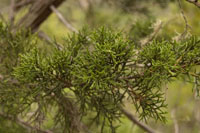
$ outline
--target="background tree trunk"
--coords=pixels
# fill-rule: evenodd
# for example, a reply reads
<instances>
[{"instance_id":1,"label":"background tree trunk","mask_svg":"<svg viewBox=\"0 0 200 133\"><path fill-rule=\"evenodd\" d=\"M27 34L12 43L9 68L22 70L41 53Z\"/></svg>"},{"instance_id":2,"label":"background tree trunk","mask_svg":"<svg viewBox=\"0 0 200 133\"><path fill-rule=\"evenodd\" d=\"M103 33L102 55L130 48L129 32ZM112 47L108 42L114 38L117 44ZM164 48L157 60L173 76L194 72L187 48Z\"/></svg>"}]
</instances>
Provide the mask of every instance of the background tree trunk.
<instances>
[{"instance_id":1,"label":"background tree trunk","mask_svg":"<svg viewBox=\"0 0 200 133\"><path fill-rule=\"evenodd\" d=\"M29 11L25 16L20 19L22 20L19 20L15 26L14 31L16 31L18 29L23 27L24 28L28 28L32 30L33 32L37 31L37 30L41 24L45 21L52 12L52 9L51 11L50 6L52 6L57 7L61 5L65 0L38 0L34 2Z\"/></svg>"}]
</instances>

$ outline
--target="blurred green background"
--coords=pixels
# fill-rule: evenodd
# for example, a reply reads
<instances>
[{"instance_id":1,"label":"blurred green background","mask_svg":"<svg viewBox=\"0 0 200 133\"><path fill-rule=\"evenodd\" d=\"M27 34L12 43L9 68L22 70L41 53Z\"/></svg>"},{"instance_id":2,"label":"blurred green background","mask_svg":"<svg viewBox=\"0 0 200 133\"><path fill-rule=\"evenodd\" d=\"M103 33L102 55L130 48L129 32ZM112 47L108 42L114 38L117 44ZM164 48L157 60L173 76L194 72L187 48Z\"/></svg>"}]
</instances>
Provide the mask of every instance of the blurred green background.
<instances>
[{"instance_id":1,"label":"blurred green background","mask_svg":"<svg viewBox=\"0 0 200 133\"><path fill-rule=\"evenodd\" d=\"M163 21L163 26L161 30L157 35L157 39L169 39L178 36L184 31L185 23L181 15L180 10L181 10L176 0L139 0L95 0L91 2L87 0L67 0L58 8L68 22L78 30L86 26L91 28L95 28L103 26L111 27L124 32L136 43L138 43L140 39L145 37L152 33L154 23L159 20ZM152 120L149 120L147 124L157 131L164 133L200 133L200 101L198 97L195 97L195 92L192 91L193 85L185 82L181 76L179 79L175 79L170 83L163 86L163 90L166 94L166 101L168 105L167 111L168 111L166 123ZM56 40L62 42L67 35L71 33L59 20L55 14L51 14L51 16L41 25L40 29L52 38L56 38ZM184 0L181 2L185 15L190 26L189 32L194 35L200 36L200 9L189 3ZM9 121L6 121L2 118L0 118L0 133L21 133L28 132L18 125ZM117 133L144 133L140 128L132 124L127 118L123 118ZM3 16L8 16L9 12L9 0L0 0L0 11ZM16 19L19 19L26 10L26 9L21 10ZM52 122L50 121L46 123L46 128L52 127ZM130 108L134 105L128 104ZM135 113L133 109L132 113Z\"/></svg>"}]
</instances>

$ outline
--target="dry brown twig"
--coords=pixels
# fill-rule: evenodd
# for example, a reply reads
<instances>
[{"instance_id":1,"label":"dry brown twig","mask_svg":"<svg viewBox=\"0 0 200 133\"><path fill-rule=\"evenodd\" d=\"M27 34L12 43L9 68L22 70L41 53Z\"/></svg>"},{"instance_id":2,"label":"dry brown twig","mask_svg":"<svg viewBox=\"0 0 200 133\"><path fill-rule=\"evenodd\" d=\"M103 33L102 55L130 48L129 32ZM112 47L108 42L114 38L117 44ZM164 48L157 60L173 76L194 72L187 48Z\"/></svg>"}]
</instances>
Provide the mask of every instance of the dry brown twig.
<instances>
[{"instance_id":1,"label":"dry brown twig","mask_svg":"<svg viewBox=\"0 0 200 133\"><path fill-rule=\"evenodd\" d=\"M141 39L141 46L143 47L152 41L156 36L161 29L163 24L162 21L158 20L160 21L157 21L154 25L154 29L153 33L148 36L148 37L143 39L142 41Z\"/></svg>"},{"instance_id":2,"label":"dry brown twig","mask_svg":"<svg viewBox=\"0 0 200 133\"><path fill-rule=\"evenodd\" d=\"M38 30L38 37L41 39L45 40L48 44L52 44L57 48L60 50L64 49L63 48L62 45L56 42L53 42L51 38L44 32L40 30L39 32Z\"/></svg>"},{"instance_id":3,"label":"dry brown twig","mask_svg":"<svg viewBox=\"0 0 200 133\"><path fill-rule=\"evenodd\" d=\"M38 36L42 39L46 41L48 43L52 43L52 41L50 37L42 31L38 31Z\"/></svg>"},{"instance_id":4,"label":"dry brown twig","mask_svg":"<svg viewBox=\"0 0 200 133\"><path fill-rule=\"evenodd\" d=\"M188 25L188 21L186 17L182 7L181 2L180 0L176 0L178 1L178 3L180 10L181 15L183 18L185 23L185 27L184 32L180 35L178 36L176 40L178 41L185 38L188 32L189 28L191 28L189 24Z\"/></svg>"},{"instance_id":5,"label":"dry brown twig","mask_svg":"<svg viewBox=\"0 0 200 133\"><path fill-rule=\"evenodd\" d=\"M142 123L135 118L132 114L125 109L123 108L121 108L121 112L130 120L135 124L145 131L145 132L150 133L158 133L158 132L149 127L143 123Z\"/></svg>"},{"instance_id":6,"label":"dry brown twig","mask_svg":"<svg viewBox=\"0 0 200 133\"><path fill-rule=\"evenodd\" d=\"M200 2L197 0L185 0L188 2L193 4L199 8L200 8Z\"/></svg>"},{"instance_id":7,"label":"dry brown twig","mask_svg":"<svg viewBox=\"0 0 200 133\"><path fill-rule=\"evenodd\" d=\"M176 111L174 108L171 113L171 118L173 119L175 132L173 133L179 133L179 127L178 122L175 115Z\"/></svg>"},{"instance_id":8,"label":"dry brown twig","mask_svg":"<svg viewBox=\"0 0 200 133\"><path fill-rule=\"evenodd\" d=\"M56 6L51 5L53 6L50 6L51 10L55 13L61 22L70 30L76 33L78 33L78 30L77 30L68 22L66 20L63 16L55 7Z\"/></svg>"}]
</instances>

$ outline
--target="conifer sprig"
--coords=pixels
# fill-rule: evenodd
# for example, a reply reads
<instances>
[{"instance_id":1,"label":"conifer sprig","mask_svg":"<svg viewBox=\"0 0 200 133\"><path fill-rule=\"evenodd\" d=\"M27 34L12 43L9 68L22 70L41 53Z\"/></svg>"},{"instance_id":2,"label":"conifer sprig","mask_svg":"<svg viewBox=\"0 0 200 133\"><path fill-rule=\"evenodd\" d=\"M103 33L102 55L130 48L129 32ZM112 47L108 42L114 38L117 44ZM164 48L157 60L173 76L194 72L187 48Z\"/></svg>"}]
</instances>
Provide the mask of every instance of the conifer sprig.
<instances>
[{"instance_id":1,"label":"conifer sprig","mask_svg":"<svg viewBox=\"0 0 200 133\"><path fill-rule=\"evenodd\" d=\"M53 111L55 117L56 123L63 125L65 131L72 132L74 128L79 131L82 125L80 121L86 117L93 119L96 123L102 122L102 133L104 125L109 126L113 132L116 127L116 121L122 116L121 109L126 99L130 99L135 107L141 119L146 121L150 118L157 120L165 121L166 106L162 85L169 82L173 78L182 75L190 76L192 81L199 87L199 73L193 73L193 67L199 65L200 59L200 41L195 37L191 37L181 42L169 41L154 41L141 49L136 49L135 44L124 36L121 32L115 32L105 28L101 28L93 31L88 31L84 30L72 35L67 38L62 50L55 49L50 56L42 54L38 48L33 48L26 53L20 55L19 62L15 68L13 74L19 83L18 84L22 91L18 92L14 91L17 95L16 99L10 102L21 113L28 110L31 104L36 103L40 111L36 113L35 117L39 117L53 107L57 111ZM195 87L198 93L198 87Z\"/></svg>"}]
</instances>

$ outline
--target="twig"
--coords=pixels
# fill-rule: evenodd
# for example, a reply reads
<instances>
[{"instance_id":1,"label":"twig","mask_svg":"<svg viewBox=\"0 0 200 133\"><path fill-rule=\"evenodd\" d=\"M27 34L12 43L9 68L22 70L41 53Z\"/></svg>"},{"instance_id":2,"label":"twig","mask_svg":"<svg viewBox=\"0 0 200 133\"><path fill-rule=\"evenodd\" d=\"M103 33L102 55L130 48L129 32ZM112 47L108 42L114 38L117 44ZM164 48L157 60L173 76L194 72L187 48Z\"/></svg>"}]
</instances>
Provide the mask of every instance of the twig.
<instances>
[{"instance_id":1,"label":"twig","mask_svg":"<svg viewBox=\"0 0 200 133\"><path fill-rule=\"evenodd\" d=\"M193 4L199 8L200 8L200 2L197 1L199 0L185 0L188 2Z\"/></svg>"},{"instance_id":2,"label":"twig","mask_svg":"<svg viewBox=\"0 0 200 133\"><path fill-rule=\"evenodd\" d=\"M153 129L142 123L137 120L131 113L126 110L122 108L121 107L121 112L130 120L135 124L137 125L142 129L148 133L158 133L158 132L153 130Z\"/></svg>"},{"instance_id":3,"label":"twig","mask_svg":"<svg viewBox=\"0 0 200 133\"><path fill-rule=\"evenodd\" d=\"M178 122L175 117L175 109L173 109L171 113L172 120L173 118L175 132L173 133L179 133L179 129Z\"/></svg>"},{"instance_id":4,"label":"twig","mask_svg":"<svg viewBox=\"0 0 200 133\"><path fill-rule=\"evenodd\" d=\"M180 9L180 11L185 23L185 29L183 33L178 37L178 40L180 40L185 37L188 31L188 30L190 27L188 23L187 19L184 13L180 0L178 0L178 4Z\"/></svg>"},{"instance_id":5,"label":"twig","mask_svg":"<svg viewBox=\"0 0 200 133\"><path fill-rule=\"evenodd\" d=\"M51 7L50 5L51 10L55 13L62 23L70 30L77 33L78 32L72 25L68 23L59 11L52 5Z\"/></svg>"},{"instance_id":6,"label":"twig","mask_svg":"<svg viewBox=\"0 0 200 133\"><path fill-rule=\"evenodd\" d=\"M54 133L52 131L48 130L43 130L39 128L35 127L24 121L18 118L15 118L11 116L7 115L4 114L0 112L0 116L6 118L6 119L15 120L15 122L27 129L30 130L34 130L41 133Z\"/></svg>"},{"instance_id":7,"label":"twig","mask_svg":"<svg viewBox=\"0 0 200 133\"><path fill-rule=\"evenodd\" d=\"M58 48L60 50L64 49L63 48L59 43L55 42L53 42L51 38L46 34L42 31L40 31L39 30L38 35L40 38L45 40L46 42L50 44L54 44L54 46Z\"/></svg>"},{"instance_id":8,"label":"twig","mask_svg":"<svg viewBox=\"0 0 200 133\"><path fill-rule=\"evenodd\" d=\"M151 35L146 38L142 40L141 41L141 46L143 47L147 44L153 40L158 33L162 27L163 24L162 21L157 21L157 23L155 23L154 30L155 31L151 34L149 34Z\"/></svg>"},{"instance_id":9,"label":"twig","mask_svg":"<svg viewBox=\"0 0 200 133\"><path fill-rule=\"evenodd\" d=\"M45 40L46 42L51 43L52 43L52 41L50 37L42 31L40 31L39 30L38 35L40 38Z\"/></svg>"}]
</instances>

